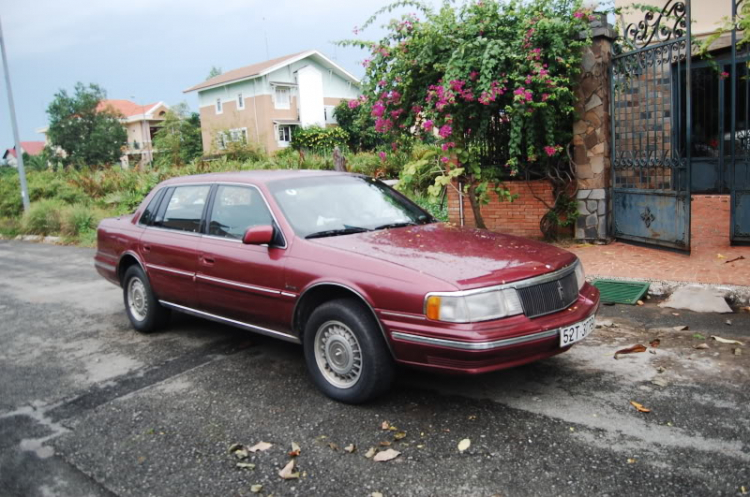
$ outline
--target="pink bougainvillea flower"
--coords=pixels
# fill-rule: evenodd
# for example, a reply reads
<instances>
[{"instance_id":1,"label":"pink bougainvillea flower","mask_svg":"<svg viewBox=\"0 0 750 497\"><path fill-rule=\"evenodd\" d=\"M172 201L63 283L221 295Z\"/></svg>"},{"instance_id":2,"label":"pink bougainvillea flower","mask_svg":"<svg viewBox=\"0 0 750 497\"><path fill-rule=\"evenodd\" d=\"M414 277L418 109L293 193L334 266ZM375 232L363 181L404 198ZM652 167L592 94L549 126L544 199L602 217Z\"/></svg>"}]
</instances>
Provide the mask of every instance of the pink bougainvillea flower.
<instances>
[{"instance_id":1,"label":"pink bougainvillea flower","mask_svg":"<svg viewBox=\"0 0 750 497\"><path fill-rule=\"evenodd\" d=\"M380 117L376 119L375 128L376 132L385 133L389 131L393 128L393 122L389 119L384 119Z\"/></svg>"},{"instance_id":2,"label":"pink bougainvillea flower","mask_svg":"<svg viewBox=\"0 0 750 497\"><path fill-rule=\"evenodd\" d=\"M441 147L443 151L447 151L451 148L453 148L455 147L455 143L453 142L446 142L441 145Z\"/></svg>"},{"instance_id":3,"label":"pink bougainvillea flower","mask_svg":"<svg viewBox=\"0 0 750 497\"><path fill-rule=\"evenodd\" d=\"M476 81L479 75L480 74L476 71L471 71L469 76L472 81Z\"/></svg>"},{"instance_id":4,"label":"pink bougainvillea flower","mask_svg":"<svg viewBox=\"0 0 750 497\"><path fill-rule=\"evenodd\" d=\"M348 102L348 107L351 109L355 109L355 108L359 107L360 103L358 100L351 100L349 101Z\"/></svg>"},{"instance_id":5,"label":"pink bougainvillea flower","mask_svg":"<svg viewBox=\"0 0 750 497\"><path fill-rule=\"evenodd\" d=\"M381 87L385 86L387 84L386 80L381 80L378 82L378 86Z\"/></svg>"},{"instance_id":6,"label":"pink bougainvillea flower","mask_svg":"<svg viewBox=\"0 0 750 497\"><path fill-rule=\"evenodd\" d=\"M379 100L373 105L372 109L372 113L371 113L373 117L382 117L385 111L385 106L383 102Z\"/></svg>"},{"instance_id":7,"label":"pink bougainvillea flower","mask_svg":"<svg viewBox=\"0 0 750 497\"><path fill-rule=\"evenodd\" d=\"M383 163L386 159L386 153L382 151L381 150L378 154L378 155Z\"/></svg>"},{"instance_id":8,"label":"pink bougainvillea flower","mask_svg":"<svg viewBox=\"0 0 750 497\"><path fill-rule=\"evenodd\" d=\"M724 71L720 73L720 78L722 79L726 79L731 75L728 72Z\"/></svg>"},{"instance_id":9,"label":"pink bougainvillea flower","mask_svg":"<svg viewBox=\"0 0 750 497\"><path fill-rule=\"evenodd\" d=\"M446 124L446 125L441 126L438 133L440 137L445 138L449 137L452 133L452 128L451 126Z\"/></svg>"},{"instance_id":10,"label":"pink bougainvillea flower","mask_svg":"<svg viewBox=\"0 0 750 497\"><path fill-rule=\"evenodd\" d=\"M404 111L403 109L397 109L399 110L392 111L390 114L392 119L398 119L399 117Z\"/></svg>"},{"instance_id":11,"label":"pink bougainvillea flower","mask_svg":"<svg viewBox=\"0 0 750 497\"><path fill-rule=\"evenodd\" d=\"M549 99L550 95L546 93L543 93L541 97L542 101L545 101Z\"/></svg>"},{"instance_id":12,"label":"pink bougainvillea flower","mask_svg":"<svg viewBox=\"0 0 750 497\"><path fill-rule=\"evenodd\" d=\"M440 159L443 163L447 163L449 160L450 159L446 156L442 156Z\"/></svg>"},{"instance_id":13,"label":"pink bougainvillea flower","mask_svg":"<svg viewBox=\"0 0 750 497\"><path fill-rule=\"evenodd\" d=\"M392 142L391 145L392 150L395 152L398 148L398 144L396 142Z\"/></svg>"},{"instance_id":14,"label":"pink bougainvillea flower","mask_svg":"<svg viewBox=\"0 0 750 497\"><path fill-rule=\"evenodd\" d=\"M551 157L557 153L557 147L553 146L545 146L544 148L544 152L546 153L548 157Z\"/></svg>"},{"instance_id":15,"label":"pink bougainvillea flower","mask_svg":"<svg viewBox=\"0 0 750 497\"><path fill-rule=\"evenodd\" d=\"M580 11L576 11L574 14L574 17L579 19L583 18L585 14L584 13Z\"/></svg>"},{"instance_id":16,"label":"pink bougainvillea flower","mask_svg":"<svg viewBox=\"0 0 750 497\"><path fill-rule=\"evenodd\" d=\"M426 120L423 124L422 126L426 131L430 131L434 127L434 123L433 120Z\"/></svg>"},{"instance_id":17,"label":"pink bougainvillea flower","mask_svg":"<svg viewBox=\"0 0 750 497\"><path fill-rule=\"evenodd\" d=\"M363 67L367 68L370 64L371 63L371 59L364 59L362 62Z\"/></svg>"}]
</instances>

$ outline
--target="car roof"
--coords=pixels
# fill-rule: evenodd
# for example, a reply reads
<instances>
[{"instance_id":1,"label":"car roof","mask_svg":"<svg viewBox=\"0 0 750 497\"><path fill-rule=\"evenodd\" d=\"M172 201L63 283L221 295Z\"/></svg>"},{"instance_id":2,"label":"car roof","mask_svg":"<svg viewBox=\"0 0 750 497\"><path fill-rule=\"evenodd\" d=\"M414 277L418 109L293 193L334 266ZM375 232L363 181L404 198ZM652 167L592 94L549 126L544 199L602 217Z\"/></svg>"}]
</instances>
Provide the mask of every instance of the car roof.
<instances>
[{"instance_id":1,"label":"car roof","mask_svg":"<svg viewBox=\"0 0 750 497\"><path fill-rule=\"evenodd\" d=\"M282 170L266 170L236 171L216 173L211 173L177 177L166 180L163 184L173 185L194 183L217 182L226 182L256 184L265 184L272 181L308 177L351 175L349 173L321 170L300 170L284 169Z\"/></svg>"}]
</instances>

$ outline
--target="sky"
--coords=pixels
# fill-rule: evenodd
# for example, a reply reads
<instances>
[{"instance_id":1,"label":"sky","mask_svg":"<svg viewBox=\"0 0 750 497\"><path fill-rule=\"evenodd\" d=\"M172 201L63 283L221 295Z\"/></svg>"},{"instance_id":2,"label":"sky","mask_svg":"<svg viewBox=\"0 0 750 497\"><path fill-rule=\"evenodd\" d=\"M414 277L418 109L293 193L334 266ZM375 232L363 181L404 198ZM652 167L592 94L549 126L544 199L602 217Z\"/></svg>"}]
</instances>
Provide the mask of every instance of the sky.
<instances>
[{"instance_id":1,"label":"sky","mask_svg":"<svg viewBox=\"0 0 750 497\"><path fill-rule=\"evenodd\" d=\"M364 72L361 62L367 55L359 49L336 47L332 42L356 37L352 31L389 0L154 0L0 0L0 13L21 140L43 140L35 130L47 124L46 108L60 89L72 90L76 82L97 83L107 91L108 98L133 100L140 104L163 101L170 105L184 102L197 111L197 94L183 94L184 89L205 80L213 65L226 71L269 59L310 49L318 49L359 78ZM0 83L0 150L13 147L13 138L4 77ZM392 18L391 13L357 37L377 40L382 32L380 26ZM427 0L437 6L439 0Z\"/></svg>"}]
</instances>

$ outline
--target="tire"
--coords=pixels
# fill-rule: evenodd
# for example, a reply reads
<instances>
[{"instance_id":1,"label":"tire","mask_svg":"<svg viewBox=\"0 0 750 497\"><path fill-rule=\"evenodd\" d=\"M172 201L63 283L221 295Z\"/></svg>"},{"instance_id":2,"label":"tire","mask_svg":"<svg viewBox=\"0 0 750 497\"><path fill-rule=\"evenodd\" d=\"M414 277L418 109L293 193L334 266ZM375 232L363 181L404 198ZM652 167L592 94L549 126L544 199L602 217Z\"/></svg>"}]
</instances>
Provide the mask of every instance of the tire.
<instances>
[{"instance_id":1,"label":"tire","mask_svg":"<svg viewBox=\"0 0 750 497\"><path fill-rule=\"evenodd\" d=\"M357 404L366 402L388 391L395 377L395 364L377 323L370 310L361 303L352 299L342 299L324 303L313 312L305 325L303 340L304 353L308 370L316 386L330 398L348 404Z\"/></svg>"},{"instance_id":2,"label":"tire","mask_svg":"<svg viewBox=\"0 0 750 497\"><path fill-rule=\"evenodd\" d=\"M133 265L126 270L123 279L123 295L126 312L133 328L142 333L150 333L166 327L169 321L170 311L159 304L153 292L148 279L141 267L137 265Z\"/></svg>"}]
</instances>

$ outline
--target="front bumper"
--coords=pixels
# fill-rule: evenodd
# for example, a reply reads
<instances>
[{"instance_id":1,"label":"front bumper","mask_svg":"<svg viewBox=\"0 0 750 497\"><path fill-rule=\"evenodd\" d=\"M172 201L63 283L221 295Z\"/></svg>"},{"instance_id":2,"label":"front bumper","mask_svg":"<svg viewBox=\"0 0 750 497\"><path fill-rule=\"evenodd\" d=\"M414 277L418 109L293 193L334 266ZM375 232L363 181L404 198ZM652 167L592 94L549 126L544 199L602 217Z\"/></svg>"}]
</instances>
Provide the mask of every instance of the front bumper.
<instances>
[{"instance_id":1,"label":"front bumper","mask_svg":"<svg viewBox=\"0 0 750 497\"><path fill-rule=\"evenodd\" d=\"M488 322L465 324L437 323L420 316L380 311L379 315L388 336L397 362L421 368L459 374L478 374L513 367L543 359L567 351L570 347L560 348L559 343L559 329L584 320L597 312L599 304L599 291L587 283L582 288L577 301L565 310L552 314L531 319L521 315Z\"/></svg>"}]
</instances>

